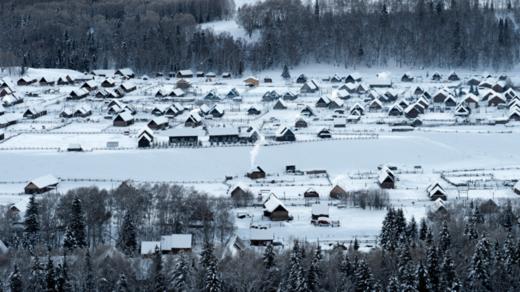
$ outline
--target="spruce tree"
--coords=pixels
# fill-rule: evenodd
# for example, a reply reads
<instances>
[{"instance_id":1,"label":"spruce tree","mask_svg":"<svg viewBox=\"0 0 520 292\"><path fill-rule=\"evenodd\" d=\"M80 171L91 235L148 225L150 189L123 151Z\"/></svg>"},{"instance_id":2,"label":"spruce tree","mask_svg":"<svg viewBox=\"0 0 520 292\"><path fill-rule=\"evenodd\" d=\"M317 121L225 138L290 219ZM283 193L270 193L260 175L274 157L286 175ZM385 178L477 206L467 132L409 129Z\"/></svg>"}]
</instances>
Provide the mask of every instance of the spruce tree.
<instances>
[{"instance_id":1,"label":"spruce tree","mask_svg":"<svg viewBox=\"0 0 520 292\"><path fill-rule=\"evenodd\" d=\"M288 276L286 284L286 290L292 292L300 292L307 291L307 285L302 264L302 253L299 247L298 241L295 241L291 254L289 263L288 272Z\"/></svg>"},{"instance_id":2,"label":"spruce tree","mask_svg":"<svg viewBox=\"0 0 520 292\"><path fill-rule=\"evenodd\" d=\"M424 267L422 263L419 263L416 270L416 278L417 288L416 290L420 292L426 292L430 291L428 287L428 276Z\"/></svg>"},{"instance_id":3,"label":"spruce tree","mask_svg":"<svg viewBox=\"0 0 520 292\"><path fill-rule=\"evenodd\" d=\"M426 258L426 270L428 277L428 285L429 289L433 291L437 291L439 287L440 282L439 275L439 265L438 252L437 247L433 244L431 244L428 248Z\"/></svg>"},{"instance_id":4,"label":"spruce tree","mask_svg":"<svg viewBox=\"0 0 520 292\"><path fill-rule=\"evenodd\" d=\"M440 253L442 254L446 252L450 249L451 239L451 238L446 220L444 220L440 231L439 238L439 245Z\"/></svg>"},{"instance_id":5,"label":"spruce tree","mask_svg":"<svg viewBox=\"0 0 520 292\"><path fill-rule=\"evenodd\" d=\"M15 263L13 271L10 275L9 278L9 287L11 292L23 292L24 288L23 289L24 286L21 275L18 269L18 267Z\"/></svg>"},{"instance_id":6,"label":"spruce tree","mask_svg":"<svg viewBox=\"0 0 520 292\"><path fill-rule=\"evenodd\" d=\"M446 251L444 254L440 269L441 274L440 277L440 287L441 291L450 291L450 289L457 289L460 285L457 278L454 262L450 255L450 251Z\"/></svg>"},{"instance_id":7,"label":"spruce tree","mask_svg":"<svg viewBox=\"0 0 520 292\"><path fill-rule=\"evenodd\" d=\"M373 276L365 260L361 259L363 260L359 260L356 266L354 273L354 291L358 292L371 291L372 291L374 287L374 283Z\"/></svg>"},{"instance_id":8,"label":"spruce tree","mask_svg":"<svg viewBox=\"0 0 520 292\"><path fill-rule=\"evenodd\" d=\"M311 291L319 291L321 285L320 283L320 279L322 275L321 266L320 268L321 254L321 250L319 244L311 262L310 268L309 268L307 280L308 290Z\"/></svg>"},{"instance_id":9,"label":"spruce tree","mask_svg":"<svg viewBox=\"0 0 520 292\"><path fill-rule=\"evenodd\" d=\"M45 290L46 285L45 282L45 278L44 269L40 261L38 256L33 256L33 262L31 268L31 275L29 283L29 290L37 291L41 291Z\"/></svg>"},{"instance_id":10,"label":"spruce tree","mask_svg":"<svg viewBox=\"0 0 520 292\"><path fill-rule=\"evenodd\" d=\"M484 235L476 246L473 256L472 256L468 273L468 277L467 279L469 288L473 291L492 291L490 280L489 261L490 260L489 253L489 243Z\"/></svg>"},{"instance_id":11,"label":"spruce tree","mask_svg":"<svg viewBox=\"0 0 520 292\"><path fill-rule=\"evenodd\" d=\"M275 264L274 260L275 258L274 248L273 248L272 244L269 243L266 247L264 252L263 255L263 264L266 270L270 270Z\"/></svg>"},{"instance_id":12,"label":"spruce tree","mask_svg":"<svg viewBox=\"0 0 520 292\"><path fill-rule=\"evenodd\" d=\"M417 241L418 237L417 225L416 221L414 217L413 216L407 226L406 231L406 235L408 238L409 242L413 244Z\"/></svg>"},{"instance_id":13,"label":"spruce tree","mask_svg":"<svg viewBox=\"0 0 520 292\"><path fill-rule=\"evenodd\" d=\"M66 232L64 240L64 248L70 249L86 247L85 222L80 199L76 197L73 201L71 211L71 216L69 224L67 226Z\"/></svg>"},{"instance_id":14,"label":"spruce tree","mask_svg":"<svg viewBox=\"0 0 520 292\"><path fill-rule=\"evenodd\" d=\"M428 227L425 218L422 218L420 223L419 238L419 239L423 241L427 239L426 238L428 231Z\"/></svg>"},{"instance_id":15,"label":"spruce tree","mask_svg":"<svg viewBox=\"0 0 520 292\"><path fill-rule=\"evenodd\" d=\"M29 200L28 206L26 212L24 216L24 230L26 238L26 244L32 247L38 240L38 235L40 230L39 213L38 203L37 203L34 195L32 195Z\"/></svg>"},{"instance_id":16,"label":"spruce tree","mask_svg":"<svg viewBox=\"0 0 520 292\"><path fill-rule=\"evenodd\" d=\"M174 291L185 291L189 290L189 280L190 268L186 261L185 255L181 255L178 259L173 270L171 279L170 284Z\"/></svg>"},{"instance_id":17,"label":"spruce tree","mask_svg":"<svg viewBox=\"0 0 520 292\"><path fill-rule=\"evenodd\" d=\"M348 254L346 254L341 261L339 265L339 268L341 283L342 290L347 290L352 280L354 271L354 267L352 265L348 256Z\"/></svg>"},{"instance_id":18,"label":"spruce tree","mask_svg":"<svg viewBox=\"0 0 520 292\"><path fill-rule=\"evenodd\" d=\"M216 266L216 262L215 261L211 261L205 272L206 272L204 284L204 291L209 292L218 292L223 291L222 286L221 280L220 280Z\"/></svg>"},{"instance_id":19,"label":"spruce tree","mask_svg":"<svg viewBox=\"0 0 520 292\"><path fill-rule=\"evenodd\" d=\"M68 271L68 267L67 263L66 254L64 254L63 259L63 263L58 266L57 270L57 274L58 276L56 282L56 287L58 292L62 292L71 291L73 290L71 285L69 276Z\"/></svg>"},{"instance_id":20,"label":"spruce tree","mask_svg":"<svg viewBox=\"0 0 520 292\"><path fill-rule=\"evenodd\" d=\"M287 65L284 65L282 75L281 75L283 79L287 80L291 78L291 76L289 72L289 69Z\"/></svg>"},{"instance_id":21,"label":"spruce tree","mask_svg":"<svg viewBox=\"0 0 520 292\"><path fill-rule=\"evenodd\" d=\"M137 249L136 228L134 224L133 219L130 212L126 212L119 232L120 232L117 244L117 246L122 252L128 256L132 256L136 254Z\"/></svg>"}]
</instances>

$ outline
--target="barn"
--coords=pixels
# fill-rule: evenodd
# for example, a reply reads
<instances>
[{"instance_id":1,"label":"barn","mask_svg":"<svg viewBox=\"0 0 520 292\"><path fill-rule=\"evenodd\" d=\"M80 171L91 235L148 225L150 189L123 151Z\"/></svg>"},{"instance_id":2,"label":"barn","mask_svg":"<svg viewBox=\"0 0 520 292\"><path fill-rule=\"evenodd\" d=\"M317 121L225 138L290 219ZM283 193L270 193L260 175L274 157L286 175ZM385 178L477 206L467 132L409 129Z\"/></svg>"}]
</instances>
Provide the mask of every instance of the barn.
<instances>
[{"instance_id":1,"label":"barn","mask_svg":"<svg viewBox=\"0 0 520 292\"><path fill-rule=\"evenodd\" d=\"M265 201L263 205L264 209L264 216L268 217L270 220L275 221L284 221L289 220L289 212L288 210L282 202L273 194L272 193L266 201Z\"/></svg>"},{"instance_id":2,"label":"barn","mask_svg":"<svg viewBox=\"0 0 520 292\"><path fill-rule=\"evenodd\" d=\"M177 72L176 77L177 78L193 78L193 74L192 70L181 70Z\"/></svg>"},{"instance_id":3,"label":"barn","mask_svg":"<svg viewBox=\"0 0 520 292\"><path fill-rule=\"evenodd\" d=\"M239 141L239 133L238 128L230 127L219 127L217 128L209 128L207 129L210 143L238 143Z\"/></svg>"},{"instance_id":4,"label":"barn","mask_svg":"<svg viewBox=\"0 0 520 292\"><path fill-rule=\"evenodd\" d=\"M287 105L282 99L278 99L274 105L273 108L275 110L283 110L287 109Z\"/></svg>"},{"instance_id":5,"label":"barn","mask_svg":"<svg viewBox=\"0 0 520 292\"><path fill-rule=\"evenodd\" d=\"M329 206L326 204L313 204L311 210L311 216L312 220L318 220L318 218L322 217L329 218Z\"/></svg>"},{"instance_id":6,"label":"barn","mask_svg":"<svg viewBox=\"0 0 520 292\"><path fill-rule=\"evenodd\" d=\"M177 145L198 145L199 141L199 137L206 135L202 130L195 128L189 128L179 127L172 129L166 130L163 134L168 137L170 144Z\"/></svg>"},{"instance_id":7,"label":"barn","mask_svg":"<svg viewBox=\"0 0 520 292\"><path fill-rule=\"evenodd\" d=\"M260 82L257 77L250 76L244 80L244 84L248 87L255 87L259 86Z\"/></svg>"},{"instance_id":8,"label":"barn","mask_svg":"<svg viewBox=\"0 0 520 292\"><path fill-rule=\"evenodd\" d=\"M413 82L414 78L410 73L404 73L401 78L401 81L404 82Z\"/></svg>"},{"instance_id":9,"label":"barn","mask_svg":"<svg viewBox=\"0 0 520 292\"><path fill-rule=\"evenodd\" d=\"M32 84L38 81L36 79L32 79L27 77L20 77L22 78L18 79L17 84L19 86L27 86Z\"/></svg>"},{"instance_id":10,"label":"barn","mask_svg":"<svg viewBox=\"0 0 520 292\"><path fill-rule=\"evenodd\" d=\"M448 200L447 199L447 194L443 187L441 186L439 182L435 182L433 183L427 187L426 191L429 198L433 201L438 200L436 199L440 198L444 201Z\"/></svg>"},{"instance_id":11,"label":"barn","mask_svg":"<svg viewBox=\"0 0 520 292\"><path fill-rule=\"evenodd\" d=\"M155 117L151 120L149 121L147 125L150 129L155 130L161 130L166 129L169 125L169 119L163 116L158 116L160 117Z\"/></svg>"},{"instance_id":12,"label":"barn","mask_svg":"<svg viewBox=\"0 0 520 292\"><path fill-rule=\"evenodd\" d=\"M378 177L378 183L382 189L391 189L395 188L395 176L391 170L386 167L383 167L380 172L379 176Z\"/></svg>"},{"instance_id":13,"label":"barn","mask_svg":"<svg viewBox=\"0 0 520 292\"><path fill-rule=\"evenodd\" d=\"M125 110L117 114L113 121L113 126L116 127L126 127L132 125L134 122L135 121L133 115L128 111Z\"/></svg>"},{"instance_id":14,"label":"barn","mask_svg":"<svg viewBox=\"0 0 520 292\"><path fill-rule=\"evenodd\" d=\"M306 198L319 198L319 194L315 189L311 188L310 188L306 190L303 195L305 199Z\"/></svg>"},{"instance_id":15,"label":"barn","mask_svg":"<svg viewBox=\"0 0 520 292\"><path fill-rule=\"evenodd\" d=\"M26 118L31 119L35 119L42 116L47 114L47 111L44 109L36 107L30 107L24 112L23 117Z\"/></svg>"},{"instance_id":16,"label":"barn","mask_svg":"<svg viewBox=\"0 0 520 292\"><path fill-rule=\"evenodd\" d=\"M251 229L250 232L250 245L253 246L266 246L273 243L274 239L274 234L272 230L264 229Z\"/></svg>"},{"instance_id":17,"label":"barn","mask_svg":"<svg viewBox=\"0 0 520 292\"><path fill-rule=\"evenodd\" d=\"M287 127L281 126L278 130L275 135L275 140L278 141L282 141L289 142L296 141L296 138L294 133L291 129Z\"/></svg>"},{"instance_id":18,"label":"barn","mask_svg":"<svg viewBox=\"0 0 520 292\"><path fill-rule=\"evenodd\" d=\"M144 148L151 147L154 140L154 136L152 130L148 129L149 128L144 128L138 135L138 148Z\"/></svg>"},{"instance_id":19,"label":"barn","mask_svg":"<svg viewBox=\"0 0 520 292\"><path fill-rule=\"evenodd\" d=\"M170 254L187 253L191 252L193 243L192 242L192 234L173 234L161 236L160 244L161 254Z\"/></svg>"},{"instance_id":20,"label":"barn","mask_svg":"<svg viewBox=\"0 0 520 292\"><path fill-rule=\"evenodd\" d=\"M257 167L253 169L245 175L249 178L252 179L261 179L266 177L266 173L261 167L257 166Z\"/></svg>"},{"instance_id":21,"label":"barn","mask_svg":"<svg viewBox=\"0 0 520 292\"><path fill-rule=\"evenodd\" d=\"M298 118L295 122L295 128L306 128L308 127L308 123L305 119L301 118Z\"/></svg>"},{"instance_id":22,"label":"barn","mask_svg":"<svg viewBox=\"0 0 520 292\"><path fill-rule=\"evenodd\" d=\"M261 110L260 106L256 105L251 105L247 111L248 115L257 115L261 114Z\"/></svg>"},{"instance_id":23,"label":"barn","mask_svg":"<svg viewBox=\"0 0 520 292\"><path fill-rule=\"evenodd\" d=\"M317 137L324 139L329 138L333 137L332 136L330 130L328 128L324 128L322 129L317 133Z\"/></svg>"},{"instance_id":24,"label":"barn","mask_svg":"<svg viewBox=\"0 0 520 292\"><path fill-rule=\"evenodd\" d=\"M116 83L112 78L108 78L104 80L103 80L101 84L102 87L106 88L110 88L115 87Z\"/></svg>"},{"instance_id":25,"label":"barn","mask_svg":"<svg viewBox=\"0 0 520 292\"><path fill-rule=\"evenodd\" d=\"M41 194L49 191L55 189L59 183L58 179L52 175L44 175L46 176L39 177L28 182L24 189L25 194Z\"/></svg>"},{"instance_id":26,"label":"barn","mask_svg":"<svg viewBox=\"0 0 520 292\"><path fill-rule=\"evenodd\" d=\"M348 194L347 193L344 188L337 184L331 189L331 190L329 193L329 197L332 199L339 199L344 197Z\"/></svg>"},{"instance_id":27,"label":"barn","mask_svg":"<svg viewBox=\"0 0 520 292\"><path fill-rule=\"evenodd\" d=\"M310 80L306 82L305 82L303 86L301 87L300 92L303 93L313 93L318 91L319 89L318 85L317 84L314 80Z\"/></svg>"}]
</instances>

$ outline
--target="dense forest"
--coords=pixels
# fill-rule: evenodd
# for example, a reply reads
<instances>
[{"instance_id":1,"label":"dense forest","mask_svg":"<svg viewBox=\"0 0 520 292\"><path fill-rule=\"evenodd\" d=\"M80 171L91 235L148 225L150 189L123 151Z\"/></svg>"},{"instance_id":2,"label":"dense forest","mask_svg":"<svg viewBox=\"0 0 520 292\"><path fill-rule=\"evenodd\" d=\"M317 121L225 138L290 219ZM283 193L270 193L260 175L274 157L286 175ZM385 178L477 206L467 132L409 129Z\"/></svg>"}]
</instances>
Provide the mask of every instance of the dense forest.
<instances>
[{"instance_id":1,"label":"dense forest","mask_svg":"<svg viewBox=\"0 0 520 292\"><path fill-rule=\"evenodd\" d=\"M473 68L484 67L508 67L518 62L518 49L519 39L515 29L520 6L514 6L512 1L505 9L495 9L493 3L476 0L458 0L444 1L428 0L406 1L377 1L372 5L362 1L338 1L335 7L342 7L340 11L321 5L317 0L313 7L304 6L298 0L268 1L252 6L243 7L239 13L240 23L250 32L256 29L262 31L262 40L249 49L251 53L250 64L255 68L260 69L286 63L293 65L303 62L331 62L348 66L432 66L452 68L459 67Z\"/></svg>"},{"instance_id":2,"label":"dense forest","mask_svg":"<svg viewBox=\"0 0 520 292\"><path fill-rule=\"evenodd\" d=\"M0 257L0 289L10 291L267 291L516 291L520 288L520 245L519 206L507 201L498 206L492 201L470 201L452 204L445 213L430 213L418 222L413 218L406 219L401 209L388 208L376 246L369 250L361 250L360 242L355 239L349 243L323 250L315 243L300 241L284 242L286 248L269 245L265 248L245 249L235 256L225 251L226 241L233 233L233 221L229 211L233 202L227 198L215 199L178 186L156 185L133 186L126 183L111 191L89 188L73 189L62 196L55 194L36 199L32 197L23 218L14 218L5 213L0 222L0 235L10 249ZM157 251L149 257L139 256L139 245L142 240L156 239L159 235L185 231L195 235L195 252L172 255L162 255ZM193 220L202 222L201 228L191 228Z\"/></svg>"},{"instance_id":3,"label":"dense forest","mask_svg":"<svg viewBox=\"0 0 520 292\"><path fill-rule=\"evenodd\" d=\"M520 40L517 30L520 8L518 0L487 1L475 0L428 0L406 1L319 0L311 1L289 0L282 1L270 0L243 6L236 13L233 0L89 0L63 1L7 0L0 2L0 52L0 65L7 66L62 67L86 71L96 68L132 67L139 72L172 71L188 68L196 68L201 70L230 71L239 75L246 69L258 70L286 65L292 66L306 62L326 62L348 66L384 66L493 68L498 69L509 68L518 62ZM258 32L261 38L254 43L235 39L229 34L214 35L210 30L201 30L199 23L235 18L248 33Z\"/></svg>"}]
</instances>

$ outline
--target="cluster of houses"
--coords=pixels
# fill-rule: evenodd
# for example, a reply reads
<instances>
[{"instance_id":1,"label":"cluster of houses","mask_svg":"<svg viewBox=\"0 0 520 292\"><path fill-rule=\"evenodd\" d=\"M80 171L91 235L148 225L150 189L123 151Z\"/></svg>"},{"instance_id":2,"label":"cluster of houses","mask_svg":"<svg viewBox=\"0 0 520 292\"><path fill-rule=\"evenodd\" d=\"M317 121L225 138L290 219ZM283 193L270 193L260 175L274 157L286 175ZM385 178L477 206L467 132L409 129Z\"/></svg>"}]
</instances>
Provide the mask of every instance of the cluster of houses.
<instances>
[{"instance_id":1,"label":"cluster of houses","mask_svg":"<svg viewBox=\"0 0 520 292\"><path fill-rule=\"evenodd\" d=\"M170 235L165 235L161 236L160 241L141 241L141 248L140 252L142 256L150 256L159 251L162 254L168 254L189 253L192 251L193 245L193 241L192 234L172 234Z\"/></svg>"},{"instance_id":2,"label":"cluster of houses","mask_svg":"<svg viewBox=\"0 0 520 292\"><path fill-rule=\"evenodd\" d=\"M163 135L168 137L169 144L183 146L196 146L200 145L202 141L201 137L206 137L211 145L218 144L235 144L239 143L244 144L254 144L260 137L260 135L256 129L250 126L243 126L235 127L231 126L227 127L180 127L173 128L162 132Z\"/></svg>"}]
</instances>

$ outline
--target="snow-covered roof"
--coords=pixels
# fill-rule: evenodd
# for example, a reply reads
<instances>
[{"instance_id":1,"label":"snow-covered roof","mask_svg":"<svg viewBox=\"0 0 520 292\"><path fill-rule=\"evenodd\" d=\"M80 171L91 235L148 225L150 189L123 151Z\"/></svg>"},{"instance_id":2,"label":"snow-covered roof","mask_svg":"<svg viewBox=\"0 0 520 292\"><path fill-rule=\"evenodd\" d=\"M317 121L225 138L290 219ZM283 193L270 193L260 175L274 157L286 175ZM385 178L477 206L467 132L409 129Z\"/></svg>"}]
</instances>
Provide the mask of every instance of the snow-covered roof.
<instances>
[{"instance_id":1,"label":"snow-covered roof","mask_svg":"<svg viewBox=\"0 0 520 292\"><path fill-rule=\"evenodd\" d=\"M173 235L169 235L161 236L160 245L161 250L182 249L190 249L192 246L192 234L171 234Z\"/></svg>"},{"instance_id":2,"label":"snow-covered roof","mask_svg":"<svg viewBox=\"0 0 520 292\"><path fill-rule=\"evenodd\" d=\"M273 240L274 238L274 234L272 230L266 229L250 229L250 240L266 241Z\"/></svg>"},{"instance_id":3,"label":"snow-covered roof","mask_svg":"<svg viewBox=\"0 0 520 292\"><path fill-rule=\"evenodd\" d=\"M163 116L158 116L160 117L155 117L150 121L153 121L155 124L160 125L164 124L168 124L169 122L168 118L167 118Z\"/></svg>"},{"instance_id":4,"label":"snow-covered roof","mask_svg":"<svg viewBox=\"0 0 520 292\"><path fill-rule=\"evenodd\" d=\"M238 128L232 127L215 127L211 128L208 128L207 131L209 136L229 136L234 135L238 136L239 134Z\"/></svg>"},{"instance_id":5,"label":"snow-covered roof","mask_svg":"<svg viewBox=\"0 0 520 292\"><path fill-rule=\"evenodd\" d=\"M117 115L115 119L119 118L126 122L131 121L134 119L134 118L130 112L125 110L126 111L121 112Z\"/></svg>"},{"instance_id":6,"label":"snow-covered roof","mask_svg":"<svg viewBox=\"0 0 520 292\"><path fill-rule=\"evenodd\" d=\"M287 209L284 205L275 195L271 194L269 198L264 202L264 206L265 210L266 211L270 213L280 206L287 210Z\"/></svg>"},{"instance_id":7,"label":"snow-covered roof","mask_svg":"<svg viewBox=\"0 0 520 292\"><path fill-rule=\"evenodd\" d=\"M162 132L163 135L170 137L192 137L196 136L198 137L203 136L205 135L204 131L198 128L194 128L178 127L179 128L175 128L167 130Z\"/></svg>"},{"instance_id":8,"label":"snow-covered roof","mask_svg":"<svg viewBox=\"0 0 520 292\"><path fill-rule=\"evenodd\" d=\"M329 215L329 206L326 204L316 204L312 205L312 215Z\"/></svg>"},{"instance_id":9,"label":"snow-covered roof","mask_svg":"<svg viewBox=\"0 0 520 292\"><path fill-rule=\"evenodd\" d=\"M55 176L48 174L49 175L42 176L37 178L30 181L29 184L31 183L37 187L39 188L43 188L56 185L60 182L59 181Z\"/></svg>"}]
</instances>

